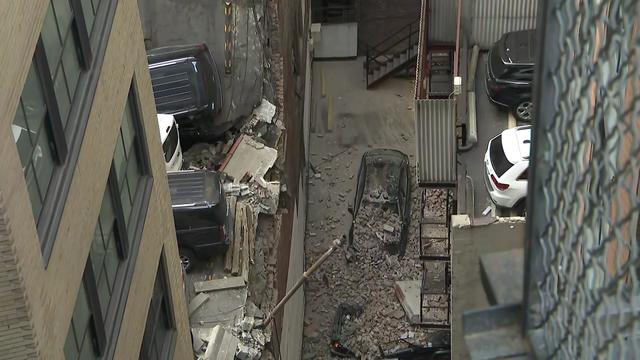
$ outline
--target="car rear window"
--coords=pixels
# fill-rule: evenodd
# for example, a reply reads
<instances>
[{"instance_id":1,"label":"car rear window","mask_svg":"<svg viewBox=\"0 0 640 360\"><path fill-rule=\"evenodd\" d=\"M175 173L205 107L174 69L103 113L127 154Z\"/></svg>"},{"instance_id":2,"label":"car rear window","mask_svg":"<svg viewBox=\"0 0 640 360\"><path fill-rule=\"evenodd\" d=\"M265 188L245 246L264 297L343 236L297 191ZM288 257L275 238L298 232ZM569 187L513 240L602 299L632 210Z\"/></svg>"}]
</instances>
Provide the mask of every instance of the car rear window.
<instances>
[{"instance_id":1,"label":"car rear window","mask_svg":"<svg viewBox=\"0 0 640 360\"><path fill-rule=\"evenodd\" d=\"M177 127L174 123L163 145L163 149L165 157L165 162L169 162L172 158L176 150L178 142L178 136Z\"/></svg>"},{"instance_id":2,"label":"car rear window","mask_svg":"<svg viewBox=\"0 0 640 360\"><path fill-rule=\"evenodd\" d=\"M497 176L500 177L510 169L513 165L505 156L502 144L502 139L501 134L491 141L490 146L490 151L489 155L492 166Z\"/></svg>"}]
</instances>

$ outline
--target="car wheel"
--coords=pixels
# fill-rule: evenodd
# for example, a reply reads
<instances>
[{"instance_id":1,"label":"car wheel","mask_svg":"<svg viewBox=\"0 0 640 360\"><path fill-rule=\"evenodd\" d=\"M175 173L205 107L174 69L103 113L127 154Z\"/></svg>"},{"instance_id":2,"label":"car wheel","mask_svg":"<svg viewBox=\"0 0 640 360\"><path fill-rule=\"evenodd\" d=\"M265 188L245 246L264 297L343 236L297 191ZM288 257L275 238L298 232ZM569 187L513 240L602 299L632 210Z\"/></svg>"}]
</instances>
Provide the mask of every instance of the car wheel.
<instances>
[{"instance_id":1,"label":"car wheel","mask_svg":"<svg viewBox=\"0 0 640 360\"><path fill-rule=\"evenodd\" d=\"M194 264L195 258L194 253L190 249L186 249L180 248L179 250L179 254L182 267L183 268L185 272L190 272L192 269Z\"/></svg>"},{"instance_id":2,"label":"car wheel","mask_svg":"<svg viewBox=\"0 0 640 360\"><path fill-rule=\"evenodd\" d=\"M516 118L519 120L527 122L531 122L533 113L533 104L531 100L523 100L517 104L513 111Z\"/></svg>"}]
</instances>

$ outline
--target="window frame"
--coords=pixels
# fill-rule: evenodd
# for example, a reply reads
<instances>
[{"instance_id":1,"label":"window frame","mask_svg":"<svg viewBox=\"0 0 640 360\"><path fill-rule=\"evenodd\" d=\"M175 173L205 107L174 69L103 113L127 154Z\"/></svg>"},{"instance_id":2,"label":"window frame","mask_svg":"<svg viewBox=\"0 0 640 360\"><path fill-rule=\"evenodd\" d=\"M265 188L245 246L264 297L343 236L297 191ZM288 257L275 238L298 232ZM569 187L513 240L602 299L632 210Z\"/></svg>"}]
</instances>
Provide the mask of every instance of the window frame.
<instances>
[{"instance_id":1,"label":"window frame","mask_svg":"<svg viewBox=\"0 0 640 360\"><path fill-rule=\"evenodd\" d=\"M160 292L162 295L159 302L160 309L158 311L158 315L164 312L164 315L168 323L166 325L170 333L166 342L163 348L167 352L160 354L160 359L171 359L175 351L175 346L177 338L177 325L173 303L173 297L168 276L168 270L164 246L160 254L158 267L154 279L154 283L145 320L145 327L140 348L139 359L143 359L142 356L143 350L150 347L153 347L154 343L150 344L145 344L145 340L148 339L147 334L147 319L154 314L150 314L151 308L151 303L156 293L156 283L160 284L162 288ZM166 304L166 308L162 308L162 303ZM158 321L154 324L157 328L159 322ZM150 338L155 339L155 334ZM158 277L160 277L160 281L157 282Z\"/></svg>"},{"instance_id":2,"label":"window frame","mask_svg":"<svg viewBox=\"0 0 640 360\"><path fill-rule=\"evenodd\" d=\"M88 254L82 282L86 288L92 319L91 323L94 340L94 352L98 357L113 358L124 314L134 272L151 197L153 182L152 170L150 164L147 139L144 129L144 121L141 113L137 95L136 78L134 74L126 101L131 107L131 118L136 136L134 142L141 169L140 182L131 211L135 213L135 223L129 223L129 229L125 224L123 207L120 198L120 191L114 165L115 154L114 150L103 197L109 196L114 214L116 237L116 244L119 260L114 280L114 288L107 304L101 304L97 275L94 271L91 249ZM124 124L124 111L126 111L126 104L123 113L120 130ZM100 216L96 220L97 227ZM103 310L107 314L103 317Z\"/></svg>"},{"instance_id":3,"label":"window frame","mask_svg":"<svg viewBox=\"0 0 640 360\"><path fill-rule=\"evenodd\" d=\"M36 69L41 78L40 84L44 95L48 113L47 127L53 140L52 151L56 161L47 193L45 194L40 215L36 222L36 227L40 243L44 267L47 268L59 229L82 144L105 55L107 42L110 35L116 10L119 0L102 0L100 10L96 13L91 34L87 33L85 24L81 0L69 0L73 13L72 30L82 49L79 59L83 71L79 75L75 93L83 95L74 96L71 100L67 123L67 130L63 127L54 87L41 34L38 39L33 56Z\"/></svg>"}]
</instances>

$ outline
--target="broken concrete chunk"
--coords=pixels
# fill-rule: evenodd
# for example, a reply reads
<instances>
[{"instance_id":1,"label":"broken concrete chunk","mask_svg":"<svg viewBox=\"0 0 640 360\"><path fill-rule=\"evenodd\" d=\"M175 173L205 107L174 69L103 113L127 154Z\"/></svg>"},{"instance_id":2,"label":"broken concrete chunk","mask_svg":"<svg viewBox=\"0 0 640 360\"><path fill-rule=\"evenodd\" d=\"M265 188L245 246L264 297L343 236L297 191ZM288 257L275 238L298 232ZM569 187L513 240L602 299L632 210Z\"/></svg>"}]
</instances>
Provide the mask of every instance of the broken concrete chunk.
<instances>
[{"instance_id":1,"label":"broken concrete chunk","mask_svg":"<svg viewBox=\"0 0 640 360\"><path fill-rule=\"evenodd\" d=\"M394 233L395 231L395 230L394 226L388 224L384 224L383 226L383 230L390 233Z\"/></svg>"},{"instance_id":2,"label":"broken concrete chunk","mask_svg":"<svg viewBox=\"0 0 640 360\"><path fill-rule=\"evenodd\" d=\"M318 179L322 178L322 177L321 173L316 173L315 175L314 173L314 178Z\"/></svg>"},{"instance_id":3,"label":"broken concrete chunk","mask_svg":"<svg viewBox=\"0 0 640 360\"><path fill-rule=\"evenodd\" d=\"M245 306L245 312L246 316L248 316L256 318L264 318L264 312L259 308L252 302L248 300Z\"/></svg>"},{"instance_id":4,"label":"broken concrete chunk","mask_svg":"<svg viewBox=\"0 0 640 360\"><path fill-rule=\"evenodd\" d=\"M236 358L242 360L254 360L258 359L261 353L260 351L254 348L247 346L243 344L239 344L238 349L236 354Z\"/></svg>"},{"instance_id":5,"label":"broken concrete chunk","mask_svg":"<svg viewBox=\"0 0 640 360\"><path fill-rule=\"evenodd\" d=\"M255 320L253 317L247 316L241 321L239 325L240 329L244 332L249 332L254 328L255 324Z\"/></svg>"}]
</instances>

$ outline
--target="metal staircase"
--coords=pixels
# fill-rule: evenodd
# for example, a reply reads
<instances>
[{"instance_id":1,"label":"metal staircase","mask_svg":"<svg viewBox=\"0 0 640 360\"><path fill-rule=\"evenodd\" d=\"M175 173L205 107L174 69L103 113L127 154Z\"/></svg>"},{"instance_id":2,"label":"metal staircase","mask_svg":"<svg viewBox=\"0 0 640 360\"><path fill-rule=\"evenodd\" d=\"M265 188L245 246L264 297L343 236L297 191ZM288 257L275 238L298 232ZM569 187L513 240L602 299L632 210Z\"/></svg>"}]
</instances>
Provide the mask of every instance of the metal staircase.
<instances>
[{"instance_id":1,"label":"metal staircase","mask_svg":"<svg viewBox=\"0 0 640 360\"><path fill-rule=\"evenodd\" d=\"M415 20L399 29L386 38L375 46L370 46L366 45L365 49L366 53L366 57L364 66L365 70L366 85L368 89L379 83L390 76L400 71L415 63L418 54L419 24L419 20Z\"/></svg>"}]
</instances>

